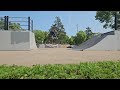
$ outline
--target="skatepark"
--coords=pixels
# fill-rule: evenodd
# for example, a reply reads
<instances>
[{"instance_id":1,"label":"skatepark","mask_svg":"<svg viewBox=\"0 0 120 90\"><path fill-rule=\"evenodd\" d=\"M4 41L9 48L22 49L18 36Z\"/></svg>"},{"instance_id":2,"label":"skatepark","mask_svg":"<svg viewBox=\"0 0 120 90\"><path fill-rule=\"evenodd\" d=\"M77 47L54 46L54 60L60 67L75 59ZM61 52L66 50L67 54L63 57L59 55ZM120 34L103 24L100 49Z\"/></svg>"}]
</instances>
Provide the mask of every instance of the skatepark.
<instances>
[{"instance_id":1,"label":"skatepark","mask_svg":"<svg viewBox=\"0 0 120 90\"><path fill-rule=\"evenodd\" d=\"M112 31L107 33L105 33L100 36L99 35L95 36L89 40L88 40L80 45L81 46L75 46L72 48L59 47L51 48L37 48L35 42L34 34L32 32L13 32L15 33L11 35L13 36L8 35L11 32L7 31L7 36L10 36L7 38L5 38L7 42L6 43L8 44L4 45L1 44L0 57L0 65L6 64L7 65L11 65L16 64L14 65L30 66L38 64L44 65L42 64L77 64L81 62L85 62L102 61L115 61L120 60L120 51L119 45L120 47L120 42L119 33L120 31L115 31L117 32ZM6 35L6 31L1 31L0 34L1 34L0 36L4 37L5 35L1 33L5 33ZM19 39L17 38L12 38L15 37L14 35L15 34ZM19 36L20 33L21 33L22 39L21 37L20 37ZM22 33L27 34L29 35L23 35ZM14 43L8 43L8 42L13 42L14 39ZM22 44L20 42L19 38L20 39L21 39ZM1 39L0 40L4 42L1 37ZM28 38L28 40L24 40ZM16 33L17 33L19 34L17 35ZM25 43L26 41L27 43L27 44ZM18 42L19 40L19 43L16 42ZM11 46L13 45L14 47Z\"/></svg>"},{"instance_id":2,"label":"skatepark","mask_svg":"<svg viewBox=\"0 0 120 90\"><path fill-rule=\"evenodd\" d=\"M114 60L115 61L120 60L120 31L118 30L112 31L97 35L77 46L75 44L73 48L64 48L56 46L56 48L46 48L42 46L40 46L44 48L37 48L35 40L35 36L33 32L31 30L30 32L30 27L27 28L29 28L28 31L12 31L4 30L4 29L0 31L0 65L6 64L7 65L11 65L16 64L14 65L30 66L38 64L74 64L82 62L86 62L101 61L110 61Z\"/></svg>"}]
</instances>

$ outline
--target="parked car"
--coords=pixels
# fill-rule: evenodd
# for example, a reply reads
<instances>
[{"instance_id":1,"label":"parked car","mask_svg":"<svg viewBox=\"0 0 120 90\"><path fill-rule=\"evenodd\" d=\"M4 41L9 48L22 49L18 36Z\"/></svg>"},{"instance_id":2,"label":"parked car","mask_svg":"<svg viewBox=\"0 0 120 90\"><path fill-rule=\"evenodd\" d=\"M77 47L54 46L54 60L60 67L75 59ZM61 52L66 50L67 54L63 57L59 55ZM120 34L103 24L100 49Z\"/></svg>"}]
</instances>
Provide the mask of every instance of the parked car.
<instances>
[{"instance_id":1,"label":"parked car","mask_svg":"<svg viewBox=\"0 0 120 90\"><path fill-rule=\"evenodd\" d=\"M69 46L66 47L68 48L73 48L71 45Z\"/></svg>"}]
</instances>

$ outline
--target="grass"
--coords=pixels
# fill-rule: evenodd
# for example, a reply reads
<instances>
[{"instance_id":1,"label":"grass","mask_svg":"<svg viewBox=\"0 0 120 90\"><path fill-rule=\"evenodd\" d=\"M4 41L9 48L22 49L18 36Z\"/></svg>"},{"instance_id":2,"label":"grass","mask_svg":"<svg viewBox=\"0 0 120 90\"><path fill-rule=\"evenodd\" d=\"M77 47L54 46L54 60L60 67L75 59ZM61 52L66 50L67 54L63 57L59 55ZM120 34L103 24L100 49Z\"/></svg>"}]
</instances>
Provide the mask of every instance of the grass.
<instances>
[{"instance_id":1,"label":"grass","mask_svg":"<svg viewBox=\"0 0 120 90\"><path fill-rule=\"evenodd\" d=\"M72 64L62 65L58 64L52 65L37 65L30 67L20 66L12 65L14 66L1 65L0 68L0 79L119 79L120 77L120 61L112 62L114 61L106 61L102 62L89 62L77 64Z\"/></svg>"}]
</instances>

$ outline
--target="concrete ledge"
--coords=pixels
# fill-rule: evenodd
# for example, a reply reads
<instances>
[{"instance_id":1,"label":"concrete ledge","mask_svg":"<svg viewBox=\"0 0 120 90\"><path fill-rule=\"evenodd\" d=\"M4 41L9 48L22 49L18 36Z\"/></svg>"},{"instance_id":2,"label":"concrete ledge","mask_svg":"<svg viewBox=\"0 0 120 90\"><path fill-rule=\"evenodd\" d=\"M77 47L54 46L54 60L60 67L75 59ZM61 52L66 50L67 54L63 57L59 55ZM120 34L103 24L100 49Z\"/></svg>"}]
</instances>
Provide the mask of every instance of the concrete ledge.
<instances>
[{"instance_id":1,"label":"concrete ledge","mask_svg":"<svg viewBox=\"0 0 120 90\"><path fill-rule=\"evenodd\" d=\"M36 45L35 40L34 33L33 33L29 31L8 31L2 30L4 31L0 31L0 50L5 51L3 50L7 51L8 49L8 51L13 50L30 50L36 48L37 48Z\"/></svg>"}]
</instances>

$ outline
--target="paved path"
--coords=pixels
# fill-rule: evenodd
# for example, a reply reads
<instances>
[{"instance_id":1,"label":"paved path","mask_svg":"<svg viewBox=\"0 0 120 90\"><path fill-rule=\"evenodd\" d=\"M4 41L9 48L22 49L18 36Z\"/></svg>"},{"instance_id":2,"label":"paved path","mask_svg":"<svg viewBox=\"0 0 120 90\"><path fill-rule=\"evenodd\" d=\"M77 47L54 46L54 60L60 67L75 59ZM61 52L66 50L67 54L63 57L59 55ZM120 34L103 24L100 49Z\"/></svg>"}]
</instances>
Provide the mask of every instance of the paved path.
<instances>
[{"instance_id":1,"label":"paved path","mask_svg":"<svg viewBox=\"0 0 120 90\"><path fill-rule=\"evenodd\" d=\"M11 65L15 64L18 65L22 65L29 66L37 64L66 64L77 63L89 61L96 61L113 60L120 60L120 51L76 51L71 49L65 48L43 48L39 49L30 51L0 51L0 65L4 64Z\"/></svg>"}]
</instances>

